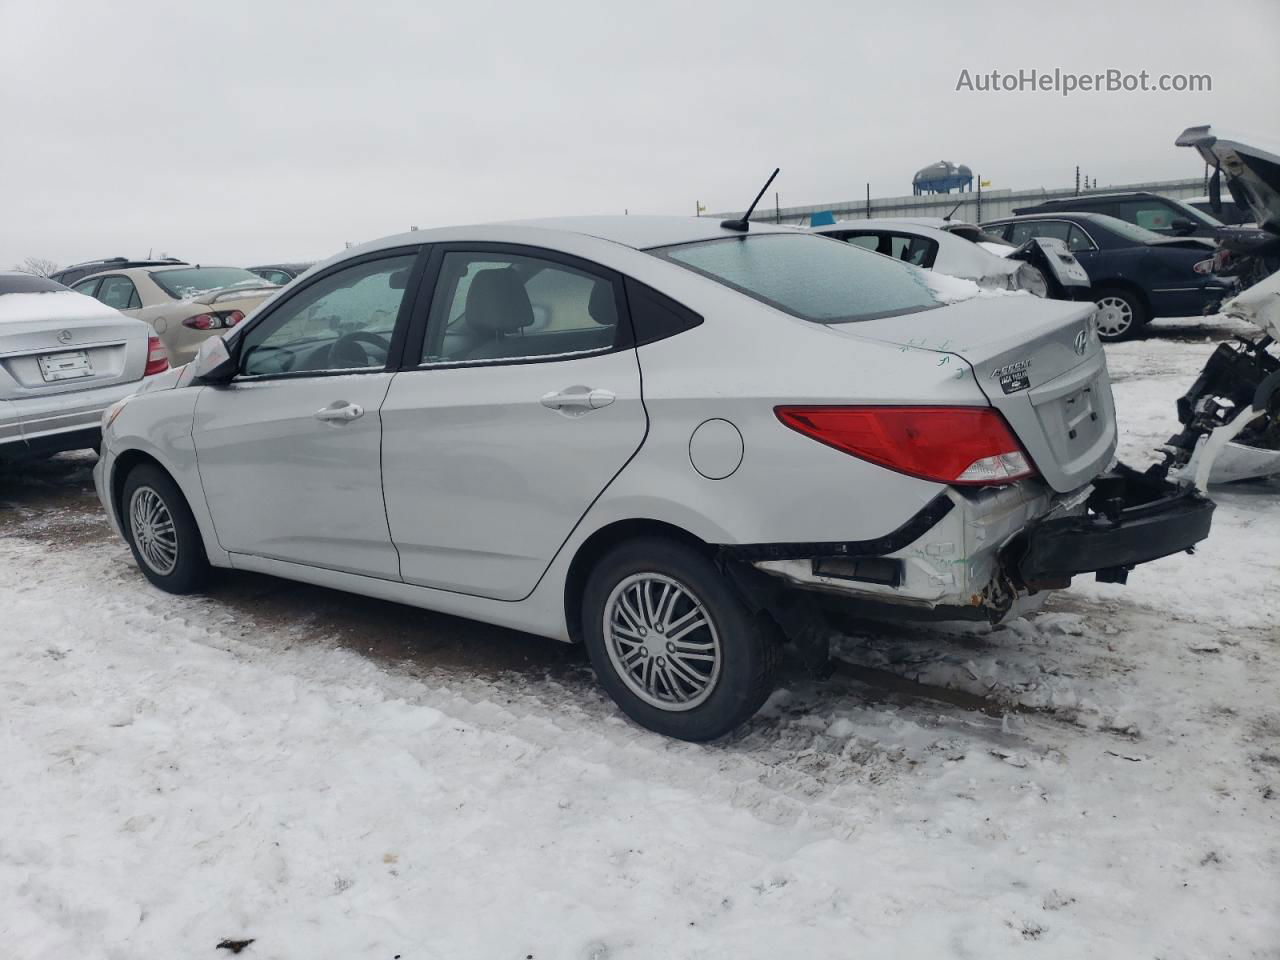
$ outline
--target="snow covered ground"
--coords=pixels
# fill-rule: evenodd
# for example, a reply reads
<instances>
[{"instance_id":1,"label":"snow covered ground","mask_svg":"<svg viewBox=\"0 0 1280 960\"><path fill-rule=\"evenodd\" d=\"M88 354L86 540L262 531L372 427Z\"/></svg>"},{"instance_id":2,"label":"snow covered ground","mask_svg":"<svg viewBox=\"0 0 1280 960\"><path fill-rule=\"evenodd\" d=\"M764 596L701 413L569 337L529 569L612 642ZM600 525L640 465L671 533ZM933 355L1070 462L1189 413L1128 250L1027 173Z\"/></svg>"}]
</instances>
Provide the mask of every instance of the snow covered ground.
<instances>
[{"instance_id":1,"label":"snow covered ground","mask_svg":"<svg viewBox=\"0 0 1280 960\"><path fill-rule=\"evenodd\" d=\"M1141 567L1125 587L1080 582L1037 616L1002 628L873 626L838 643L846 668L822 685L793 668L761 716L730 741L702 747L667 741L629 725L597 691L578 651L498 629L262 577L229 576L207 597L175 598L150 589L99 516L88 486L92 457L68 457L0 476L0 956L19 960L228 956L219 941L253 939L243 958L937 958L1280 958L1280 482L1219 490L1214 533L1200 551ZM1173 404L1224 330L1214 322L1161 323L1156 339L1109 348L1124 436L1121 455L1134 462L1173 431Z\"/></svg>"}]
</instances>

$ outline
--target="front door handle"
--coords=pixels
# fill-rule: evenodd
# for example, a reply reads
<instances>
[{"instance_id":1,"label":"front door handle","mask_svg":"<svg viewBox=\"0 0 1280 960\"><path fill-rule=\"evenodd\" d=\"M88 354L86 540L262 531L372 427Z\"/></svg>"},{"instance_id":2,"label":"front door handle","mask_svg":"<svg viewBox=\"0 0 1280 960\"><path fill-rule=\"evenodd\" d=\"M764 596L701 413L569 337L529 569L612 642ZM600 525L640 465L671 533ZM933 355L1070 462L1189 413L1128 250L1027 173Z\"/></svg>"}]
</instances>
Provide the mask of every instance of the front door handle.
<instances>
[{"instance_id":1,"label":"front door handle","mask_svg":"<svg viewBox=\"0 0 1280 960\"><path fill-rule=\"evenodd\" d=\"M339 423L352 421L364 415L364 408L360 405L343 401L337 401L332 404L315 412L313 416L318 420Z\"/></svg>"},{"instance_id":2,"label":"front door handle","mask_svg":"<svg viewBox=\"0 0 1280 960\"><path fill-rule=\"evenodd\" d=\"M560 391L545 394L540 402L545 407L572 415L580 414L609 405L616 400L616 394L609 390L601 388L590 388L583 386L573 386Z\"/></svg>"}]
</instances>

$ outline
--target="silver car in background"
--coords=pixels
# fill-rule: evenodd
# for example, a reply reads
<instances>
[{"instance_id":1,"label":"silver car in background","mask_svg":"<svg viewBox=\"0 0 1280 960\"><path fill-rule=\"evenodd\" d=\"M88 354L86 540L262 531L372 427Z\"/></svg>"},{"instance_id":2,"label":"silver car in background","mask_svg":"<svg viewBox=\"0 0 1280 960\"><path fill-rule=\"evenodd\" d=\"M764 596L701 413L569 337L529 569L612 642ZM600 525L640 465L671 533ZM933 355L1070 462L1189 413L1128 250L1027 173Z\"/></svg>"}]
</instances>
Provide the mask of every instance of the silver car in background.
<instances>
[{"instance_id":1,"label":"silver car in background","mask_svg":"<svg viewBox=\"0 0 1280 960\"><path fill-rule=\"evenodd\" d=\"M165 351L149 326L51 280L20 273L0 272L0 461L98 446L100 438L100 420L105 409L137 388L145 378L169 369Z\"/></svg>"},{"instance_id":2,"label":"silver car in background","mask_svg":"<svg viewBox=\"0 0 1280 960\"><path fill-rule=\"evenodd\" d=\"M108 411L95 479L101 500L147 578L168 591L196 590L215 566L257 571L424 607L586 645L602 685L632 719L664 734L699 741L723 735L751 717L772 690L784 638L818 673L825 667L830 618L852 615L1001 619L1083 571L1120 581L1134 565L1189 547L1207 534L1213 505L1190 488L1108 469L1117 439L1105 358L1088 319L1094 306L1010 294L943 304L925 271L793 228L698 219L612 217L414 231L349 250L302 277L228 334L207 341L195 360Z\"/></svg>"}]
</instances>

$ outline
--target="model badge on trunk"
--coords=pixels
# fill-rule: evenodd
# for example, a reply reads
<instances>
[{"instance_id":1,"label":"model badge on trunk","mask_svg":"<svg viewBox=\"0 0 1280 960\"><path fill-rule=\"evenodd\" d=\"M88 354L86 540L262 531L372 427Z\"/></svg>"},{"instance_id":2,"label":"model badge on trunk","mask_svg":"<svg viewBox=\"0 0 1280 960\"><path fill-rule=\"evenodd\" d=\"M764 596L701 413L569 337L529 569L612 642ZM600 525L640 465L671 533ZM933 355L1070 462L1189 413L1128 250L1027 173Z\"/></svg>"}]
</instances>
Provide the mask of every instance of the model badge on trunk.
<instances>
[{"instance_id":1,"label":"model badge on trunk","mask_svg":"<svg viewBox=\"0 0 1280 960\"><path fill-rule=\"evenodd\" d=\"M998 379L1002 390L1006 395L1029 388L1029 368L1031 364L1031 358L1015 361L992 370L991 379Z\"/></svg>"}]
</instances>

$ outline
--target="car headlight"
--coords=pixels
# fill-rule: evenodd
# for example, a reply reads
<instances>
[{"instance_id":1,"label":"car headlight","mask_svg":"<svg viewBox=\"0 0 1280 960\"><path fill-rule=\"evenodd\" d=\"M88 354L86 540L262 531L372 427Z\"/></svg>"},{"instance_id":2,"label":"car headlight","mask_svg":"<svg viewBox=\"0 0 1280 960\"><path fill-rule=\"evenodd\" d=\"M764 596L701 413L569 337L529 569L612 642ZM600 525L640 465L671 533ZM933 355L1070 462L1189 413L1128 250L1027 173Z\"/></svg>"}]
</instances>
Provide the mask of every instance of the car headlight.
<instances>
[{"instance_id":1,"label":"car headlight","mask_svg":"<svg viewBox=\"0 0 1280 960\"><path fill-rule=\"evenodd\" d=\"M1037 268L1029 264L1024 263L1018 269L1014 276L1016 288L1026 291L1036 296L1043 298L1048 296L1048 286L1044 276Z\"/></svg>"},{"instance_id":2,"label":"car headlight","mask_svg":"<svg viewBox=\"0 0 1280 960\"><path fill-rule=\"evenodd\" d=\"M132 398L133 393L113 403L104 413L101 424L101 428L104 433L108 430L114 421L122 411L126 405Z\"/></svg>"}]
</instances>

